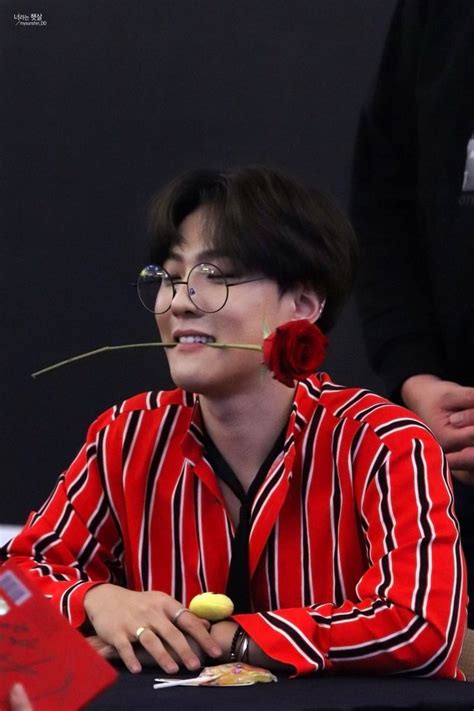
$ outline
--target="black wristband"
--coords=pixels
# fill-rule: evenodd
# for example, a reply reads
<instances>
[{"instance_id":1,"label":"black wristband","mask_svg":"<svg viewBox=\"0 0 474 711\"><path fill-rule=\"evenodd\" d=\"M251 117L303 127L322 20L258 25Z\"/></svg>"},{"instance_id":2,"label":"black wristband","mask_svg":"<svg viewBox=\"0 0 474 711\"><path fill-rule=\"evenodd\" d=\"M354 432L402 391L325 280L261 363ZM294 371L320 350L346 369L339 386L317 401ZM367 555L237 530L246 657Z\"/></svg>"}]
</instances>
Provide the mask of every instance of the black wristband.
<instances>
[{"instance_id":1,"label":"black wristband","mask_svg":"<svg viewBox=\"0 0 474 711\"><path fill-rule=\"evenodd\" d=\"M245 633L243 629L238 625L233 636L231 645L230 650L230 661L234 663L237 659L237 652L240 646L239 643L241 639Z\"/></svg>"}]
</instances>

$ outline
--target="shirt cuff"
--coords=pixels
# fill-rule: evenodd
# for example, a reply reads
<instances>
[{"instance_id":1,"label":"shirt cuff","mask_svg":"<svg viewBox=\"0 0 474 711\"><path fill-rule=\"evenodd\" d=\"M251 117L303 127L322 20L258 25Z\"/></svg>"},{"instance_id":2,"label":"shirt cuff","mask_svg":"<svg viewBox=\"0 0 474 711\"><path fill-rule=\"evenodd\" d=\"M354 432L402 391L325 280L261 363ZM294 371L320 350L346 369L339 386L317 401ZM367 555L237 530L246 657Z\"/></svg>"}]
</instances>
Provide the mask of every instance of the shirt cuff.
<instances>
[{"instance_id":1,"label":"shirt cuff","mask_svg":"<svg viewBox=\"0 0 474 711\"><path fill-rule=\"evenodd\" d=\"M284 664L295 667L295 676L319 672L330 667L328 660L320 650L325 647L322 639L316 641L316 637L324 634L313 621L307 609L303 608L287 608L269 612L235 615L231 618L238 623L258 646L270 657Z\"/></svg>"}]
</instances>

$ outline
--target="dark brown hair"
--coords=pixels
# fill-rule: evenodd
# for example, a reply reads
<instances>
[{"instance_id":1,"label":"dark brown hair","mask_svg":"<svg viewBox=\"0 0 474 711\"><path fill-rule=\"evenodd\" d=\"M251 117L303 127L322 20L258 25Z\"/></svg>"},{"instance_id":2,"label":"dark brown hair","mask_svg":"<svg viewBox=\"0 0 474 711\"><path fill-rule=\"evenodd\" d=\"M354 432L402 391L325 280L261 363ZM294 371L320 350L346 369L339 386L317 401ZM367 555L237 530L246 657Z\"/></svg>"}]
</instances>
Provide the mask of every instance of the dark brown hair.
<instances>
[{"instance_id":1,"label":"dark brown hair","mask_svg":"<svg viewBox=\"0 0 474 711\"><path fill-rule=\"evenodd\" d=\"M178 229L185 217L203 205L209 210L209 231L202 237L209 246L215 248L245 273L254 274L260 273L276 281L283 292L299 284L312 288L327 301L318 324L326 331L332 326L353 285L357 249L356 238L349 222L332 198L322 192L305 188L302 184L278 171L262 166L253 166L224 172L210 170L190 171L174 179L155 196L150 207L151 258L154 263L163 264L174 246L183 241Z\"/></svg>"}]
</instances>

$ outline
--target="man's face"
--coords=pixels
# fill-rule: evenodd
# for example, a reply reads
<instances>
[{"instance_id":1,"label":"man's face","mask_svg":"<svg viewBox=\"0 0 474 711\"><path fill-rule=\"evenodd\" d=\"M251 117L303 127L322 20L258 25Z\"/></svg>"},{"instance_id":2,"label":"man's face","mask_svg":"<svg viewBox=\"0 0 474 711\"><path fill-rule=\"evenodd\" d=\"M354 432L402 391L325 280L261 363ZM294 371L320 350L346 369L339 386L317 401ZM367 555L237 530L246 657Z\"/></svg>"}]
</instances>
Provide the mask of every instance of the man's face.
<instances>
[{"instance_id":1,"label":"man's face","mask_svg":"<svg viewBox=\"0 0 474 711\"><path fill-rule=\"evenodd\" d=\"M201 312L189 299L185 284L177 285L171 308L166 312L155 317L163 342L179 341L177 346L166 350L172 379L177 386L189 391L205 395L226 397L236 393L261 387L263 379L271 377L262 367L262 353L236 349L223 349L213 348L198 342L179 342L180 338L195 336L207 336L218 342L229 343L244 343L262 345L264 327L271 331L278 325L298 316L296 312L294 292L288 292L281 296L276 282L266 278L261 280L230 287L226 304L221 310L213 313ZM211 262L220 268L225 275L233 275L232 266L227 259L210 255L202 235L206 227L205 211L201 208L186 217L180 225L180 232L183 237L181 245L175 247L163 266L175 280L186 280L192 267L202 262ZM237 281L261 275L251 274L240 274L235 278L229 278L229 282Z\"/></svg>"}]
</instances>

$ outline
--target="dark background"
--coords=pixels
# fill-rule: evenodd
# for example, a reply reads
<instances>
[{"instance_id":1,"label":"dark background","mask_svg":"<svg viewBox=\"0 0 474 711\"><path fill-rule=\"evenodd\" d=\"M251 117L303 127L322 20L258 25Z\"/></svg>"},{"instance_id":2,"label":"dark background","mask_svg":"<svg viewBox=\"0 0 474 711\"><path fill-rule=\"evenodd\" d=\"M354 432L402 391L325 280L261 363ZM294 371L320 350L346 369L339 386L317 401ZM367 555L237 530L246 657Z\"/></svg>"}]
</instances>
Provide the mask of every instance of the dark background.
<instances>
[{"instance_id":1,"label":"dark background","mask_svg":"<svg viewBox=\"0 0 474 711\"><path fill-rule=\"evenodd\" d=\"M105 345L154 340L154 319L140 307L131 283L148 256L145 229L146 206L156 187L186 168L264 162L287 170L309 183L330 190L346 208L348 200L352 150L358 114L375 72L395 0L53 0L34 3L0 2L2 206L1 303L2 392L0 523L21 523L29 511L40 504L81 445L89 424L103 409L138 391L170 385L163 354L154 348L101 355L32 380L29 373L63 358ZM333 333L326 367L336 381L384 390L366 362L355 307L350 303ZM46 27L17 26L15 14L42 13Z\"/></svg>"}]
</instances>

